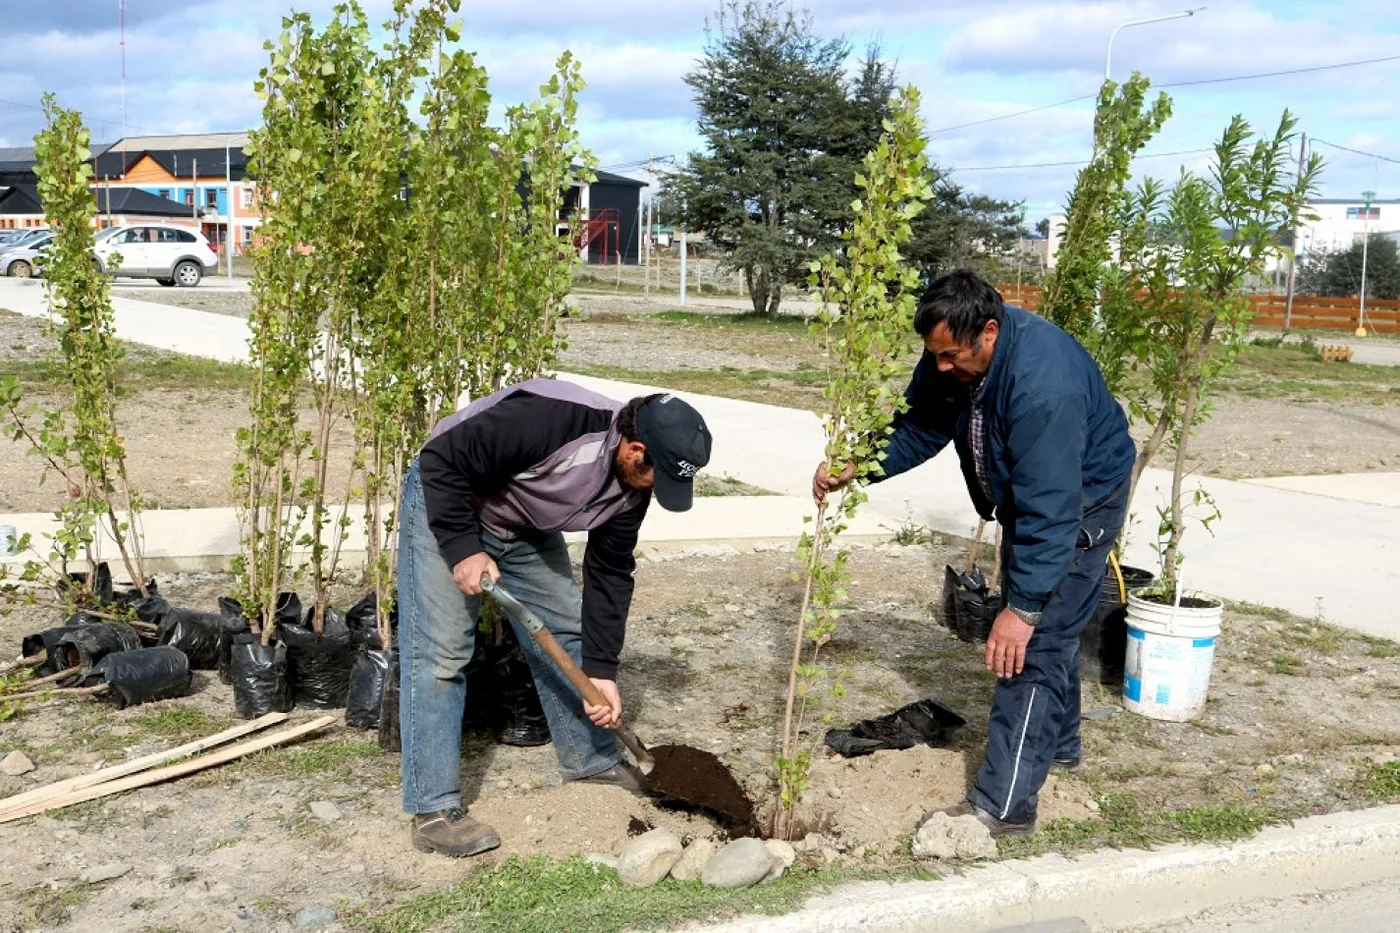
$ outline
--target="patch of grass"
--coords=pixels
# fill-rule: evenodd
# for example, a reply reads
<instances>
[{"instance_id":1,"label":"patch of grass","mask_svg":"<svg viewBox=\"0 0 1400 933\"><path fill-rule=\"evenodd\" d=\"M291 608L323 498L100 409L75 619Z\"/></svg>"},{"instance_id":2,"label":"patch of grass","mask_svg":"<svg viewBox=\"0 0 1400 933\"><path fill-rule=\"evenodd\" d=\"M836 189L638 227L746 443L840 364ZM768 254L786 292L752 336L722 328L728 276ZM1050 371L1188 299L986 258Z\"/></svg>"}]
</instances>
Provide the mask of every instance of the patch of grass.
<instances>
[{"instance_id":1,"label":"patch of grass","mask_svg":"<svg viewBox=\"0 0 1400 933\"><path fill-rule=\"evenodd\" d=\"M696 476L694 482L694 494L699 497L762 496L773 496L779 494L770 490L748 484L731 476L714 477L701 473Z\"/></svg>"},{"instance_id":2,"label":"patch of grass","mask_svg":"<svg viewBox=\"0 0 1400 933\"><path fill-rule=\"evenodd\" d=\"M1400 798L1400 761L1390 761L1382 763L1368 762L1363 772L1356 780L1354 789L1362 795L1371 799L1387 801Z\"/></svg>"},{"instance_id":3,"label":"patch of grass","mask_svg":"<svg viewBox=\"0 0 1400 933\"><path fill-rule=\"evenodd\" d=\"M751 313L719 314L678 310L667 310L648 315L648 319L666 323L690 324L717 329L751 333L758 331L766 331L788 335L807 335L810 323L800 316L786 315L775 317L760 316Z\"/></svg>"},{"instance_id":4,"label":"patch of grass","mask_svg":"<svg viewBox=\"0 0 1400 933\"><path fill-rule=\"evenodd\" d=\"M82 905L95 889L90 886L81 884L53 887L43 883L20 891L17 899L36 924L45 927L54 927L64 925L70 921L74 910Z\"/></svg>"},{"instance_id":5,"label":"patch of grass","mask_svg":"<svg viewBox=\"0 0 1400 933\"><path fill-rule=\"evenodd\" d=\"M1385 393L1396 386L1395 367L1350 363L1345 364L1322 362L1317 346L1308 342L1275 343L1269 340L1242 348L1237 368L1221 375L1220 388L1246 396L1262 398L1292 398L1331 401L1383 402Z\"/></svg>"},{"instance_id":6,"label":"patch of grass","mask_svg":"<svg viewBox=\"0 0 1400 933\"><path fill-rule=\"evenodd\" d=\"M569 372L632 383L640 380L684 392L717 396L817 411L821 405L821 388L825 383L825 373L813 367L799 367L791 371L749 370L727 367L716 370L685 369L669 371L645 371L615 366L591 364L570 364Z\"/></svg>"},{"instance_id":7,"label":"patch of grass","mask_svg":"<svg viewBox=\"0 0 1400 933\"><path fill-rule=\"evenodd\" d=\"M1303 665L1303 660L1293 655L1285 654L1274 654L1268 661L1268 669L1275 674L1290 676L1299 676Z\"/></svg>"},{"instance_id":8,"label":"patch of grass","mask_svg":"<svg viewBox=\"0 0 1400 933\"><path fill-rule=\"evenodd\" d=\"M347 777L352 773L357 762L383 757L376 740L362 739L321 740L289 749L275 749L246 759L250 765L264 772L277 773L290 778L329 777Z\"/></svg>"},{"instance_id":9,"label":"patch of grass","mask_svg":"<svg viewBox=\"0 0 1400 933\"><path fill-rule=\"evenodd\" d=\"M172 354L153 357L150 348L128 348L128 352L140 352L140 358L126 357L117 364L116 377L121 395L152 388L193 389L247 389L252 383L253 369L245 364L224 363L197 357ZM16 376L22 387L30 391L67 389L67 382L55 367L44 361L12 361L0 365L0 374Z\"/></svg>"},{"instance_id":10,"label":"patch of grass","mask_svg":"<svg viewBox=\"0 0 1400 933\"><path fill-rule=\"evenodd\" d=\"M1400 657L1400 643L1391 640L1369 635L1359 635L1358 637L1366 647L1365 652L1368 657L1382 659Z\"/></svg>"},{"instance_id":11,"label":"patch of grass","mask_svg":"<svg viewBox=\"0 0 1400 933\"><path fill-rule=\"evenodd\" d=\"M158 712L136 717L133 723L141 730L178 743L182 743L227 729L233 723L229 718L212 716L197 708L168 704Z\"/></svg>"},{"instance_id":12,"label":"patch of grass","mask_svg":"<svg viewBox=\"0 0 1400 933\"><path fill-rule=\"evenodd\" d=\"M1225 609L1232 614L1248 615L1280 622L1293 622L1297 617L1287 610L1246 601L1239 601L1225 600Z\"/></svg>"},{"instance_id":13,"label":"patch of grass","mask_svg":"<svg viewBox=\"0 0 1400 933\"><path fill-rule=\"evenodd\" d=\"M1301 622L1293 625L1283 633L1284 639L1292 644L1318 654L1329 655L1336 653L1343 645L1343 634L1333 626L1315 622Z\"/></svg>"},{"instance_id":14,"label":"patch of grass","mask_svg":"<svg viewBox=\"0 0 1400 933\"><path fill-rule=\"evenodd\" d=\"M1099 797L1100 817L1083 820L1059 820L1044 826L1033 836L1003 840L998 845L1002 858L1027 857L1053 851L1079 851L1107 847L1149 848L1175 842L1229 842L1250 837L1266 826L1289 821L1291 815L1282 810L1265 804L1245 805L1231 803L1199 806L1180 810L1148 810L1128 794L1104 794Z\"/></svg>"},{"instance_id":15,"label":"patch of grass","mask_svg":"<svg viewBox=\"0 0 1400 933\"><path fill-rule=\"evenodd\" d=\"M624 886L612 870L591 865L578 857L559 862L540 857L526 860L516 858L482 868L455 886L415 898L380 914L345 917L347 923L369 930L398 933L435 929L469 930L473 933L609 933L613 931L670 929L689 919L717 920L743 913L776 914L791 910L818 889L851 877L838 870L812 870L796 865L775 882L741 889L710 888L696 882L679 882L669 878L652 887Z\"/></svg>"}]
</instances>

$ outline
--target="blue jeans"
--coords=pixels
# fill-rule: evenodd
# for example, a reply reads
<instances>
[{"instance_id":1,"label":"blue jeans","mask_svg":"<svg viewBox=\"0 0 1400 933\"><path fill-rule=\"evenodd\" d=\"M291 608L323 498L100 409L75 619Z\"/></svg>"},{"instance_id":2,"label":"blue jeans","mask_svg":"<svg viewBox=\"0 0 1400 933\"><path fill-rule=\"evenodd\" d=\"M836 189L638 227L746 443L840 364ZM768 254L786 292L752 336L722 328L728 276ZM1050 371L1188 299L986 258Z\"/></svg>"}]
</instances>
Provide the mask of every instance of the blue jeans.
<instances>
[{"instance_id":1,"label":"blue jeans","mask_svg":"<svg viewBox=\"0 0 1400 933\"><path fill-rule=\"evenodd\" d=\"M469 696L465 671L473 650L481 597L467 597L457 586L429 527L417 461L405 473L397 563L400 671L403 804L408 813L426 813L461 806L461 738L464 709ZM502 584L541 620L577 662L581 652L581 600L562 533L536 534L505 543L488 533L482 537L488 553L497 561ZM613 732L593 726L583 713L581 696L521 625L511 622L529 663L565 780L587 777L614 766L622 758Z\"/></svg>"},{"instance_id":2,"label":"blue jeans","mask_svg":"<svg viewBox=\"0 0 1400 933\"><path fill-rule=\"evenodd\" d=\"M1126 519L1128 483L1084 512L1079 538L1068 574L1051 596L1029 642L1021 674L997 682L990 719L987 755L967 799L1000 820L1023 823L1035 818L1039 794L1054 759L1081 757L1079 641L1098 604L1108 556ZM1010 548L1009 535L1004 536L1003 567L1007 564Z\"/></svg>"}]
</instances>

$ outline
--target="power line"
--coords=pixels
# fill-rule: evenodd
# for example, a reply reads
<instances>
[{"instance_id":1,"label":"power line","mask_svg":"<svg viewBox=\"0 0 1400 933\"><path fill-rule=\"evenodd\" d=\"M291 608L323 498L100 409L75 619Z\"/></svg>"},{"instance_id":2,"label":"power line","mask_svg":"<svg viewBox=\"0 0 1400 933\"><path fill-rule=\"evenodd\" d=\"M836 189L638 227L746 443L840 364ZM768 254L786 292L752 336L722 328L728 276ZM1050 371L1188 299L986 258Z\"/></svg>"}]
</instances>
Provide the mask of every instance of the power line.
<instances>
[{"instance_id":1,"label":"power line","mask_svg":"<svg viewBox=\"0 0 1400 933\"><path fill-rule=\"evenodd\" d=\"M112 120L101 116L85 113L84 117L87 122L115 125L122 125L121 120ZM145 131L157 135L178 135L165 130L129 123L124 123L127 127ZM1 104L33 110L42 111L42 106L4 99L0 99Z\"/></svg>"},{"instance_id":2,"label":"power line","mask_svg":"<svg viewBox=\"0 0 1400 933\"><path fill-rule=\"evenodd\" d=\"M1013 118L1096 98L1097 94L1086 94L1078 97L998 116L940 128L929 131L926 135L931 136L938 134Z\"/></svg>"},{"instance_id":3,"label":"power line","mask_svg":"<svg viewBox=\"0 0 1400 933\"><path fill-rule=\"evenodd\" d=\"M1334 148L1362 156L1392 163L1400 164L1400 159L1395 158L1352 148L1329 142L1316 137L1311 137L1310 141L1315 144L1319 143Z\"/></svg>"},{"instance_id":4,"label":"power line","mask_svg":"<svg viewBox=\"0 0 1400 933\"><path fill-rule=\"evenodd\" d=\"M1400 60L1400 55L1261 73L1166 83L1154 86L1161 88L1184 87L1250 80L1339 69ZM1097 98L1097 94L1087 94L1061 101L984 119L943 127L928 131L928 136L1010 119Z\"/></svg>"},{"instance_id":5,"label":"power line","mask_svg":"<svg viewBox=\"0 0 1400 933\"><path fill-rule=\"evenodd\" d=\"M1283 76L1331 70L1400 60L1400 55L1385 57L1278 71L1228 77L1175 82L1157 85L1162 88L1191 86Z\"/></svg>"},{"instance_id":6,"label":"power line","mask_svg":"<svg viewBox=\"0 0 1400 933\"><path fill-rule=\"evenodd\" d=\"M988 166L954 167L941 170L948 173L955 172L990 171L1046 168L1053 167L1080 166L1088 164L1089 160L1071 160L1066 161ZM1183 155L1204 153L1215 151L1210 147L1145 154L1134 157L1138 159L1147 159L1173 157Z\"/></svg>"}]
</instances>

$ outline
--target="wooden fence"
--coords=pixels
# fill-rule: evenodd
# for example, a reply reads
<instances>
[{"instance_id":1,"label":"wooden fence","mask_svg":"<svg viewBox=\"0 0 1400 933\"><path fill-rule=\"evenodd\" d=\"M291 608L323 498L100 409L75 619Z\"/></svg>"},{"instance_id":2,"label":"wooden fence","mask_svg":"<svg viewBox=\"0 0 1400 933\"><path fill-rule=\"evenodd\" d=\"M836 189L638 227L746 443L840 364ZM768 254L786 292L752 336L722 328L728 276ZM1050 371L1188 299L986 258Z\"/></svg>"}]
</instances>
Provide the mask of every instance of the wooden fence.
<instances>
[{"instance_id":1,"label":"wooden fence","mask_svg":"<svg viewBox=\"0 0 1400 933\"><path fill-rule=\"evenodd\" d=\"M1359 299L1310 296L1295 296L1290 323L1291 328L1342 331L1354 331L1358 323ZM1400 300L1368 299L1365 310L1365 326L1368 331L1383 334L1400 334ZM1286 296L1277 294L1254 294L1249 297L1254 309L1253 326L1265 328L1282 328L1285 322ZM1005 301L1033 311L1038 310L1042 291L1040 286L997 285Z\"/></svg>"}]
</instances>

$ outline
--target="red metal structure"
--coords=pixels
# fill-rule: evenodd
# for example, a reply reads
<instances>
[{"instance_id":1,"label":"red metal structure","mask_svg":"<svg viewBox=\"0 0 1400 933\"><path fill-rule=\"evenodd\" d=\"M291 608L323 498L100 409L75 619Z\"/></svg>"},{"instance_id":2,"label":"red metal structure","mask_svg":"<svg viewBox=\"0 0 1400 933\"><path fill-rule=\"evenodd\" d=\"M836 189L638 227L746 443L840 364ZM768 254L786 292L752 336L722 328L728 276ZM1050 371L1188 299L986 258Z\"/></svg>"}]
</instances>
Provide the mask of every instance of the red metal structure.
<instances>
[{"instance_id":1,"label":"red metal structure","mask_svg":"<svg viewBox=\"0 0 1400 933\"><path fill-rule=\"evenodd\" d=\"M618 261L620 251L620 225L618 211L614 208L604 208L579 215L577 222L576 231L573 236L573 244L576 249L588 249L589 253L588 261L605 265Z\"/></svg>"}]
</instances>

